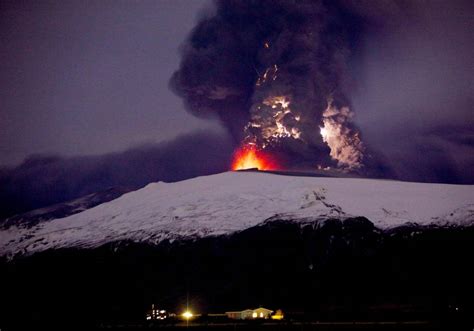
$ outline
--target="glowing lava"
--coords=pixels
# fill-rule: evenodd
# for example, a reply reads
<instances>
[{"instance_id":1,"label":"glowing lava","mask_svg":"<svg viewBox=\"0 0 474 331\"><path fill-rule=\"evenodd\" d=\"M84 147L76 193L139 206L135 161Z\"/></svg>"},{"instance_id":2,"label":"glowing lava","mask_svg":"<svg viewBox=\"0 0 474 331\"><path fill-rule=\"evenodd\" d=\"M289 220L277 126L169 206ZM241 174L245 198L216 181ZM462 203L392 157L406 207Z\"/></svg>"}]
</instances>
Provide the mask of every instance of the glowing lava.
<instances>
[{"instance_id":1,"label":"glowing lava","mask_svg":"<svg viewBox=\"0 0 474 331\"><path fill-rule=\"evenodd\" d=\"M275 160L268 154L259 150L253 145L244 145L237 150L234 154L231 170L239 170L255 168L259 170L275 170L279 168Z\"/></svg>"}]
</instances>

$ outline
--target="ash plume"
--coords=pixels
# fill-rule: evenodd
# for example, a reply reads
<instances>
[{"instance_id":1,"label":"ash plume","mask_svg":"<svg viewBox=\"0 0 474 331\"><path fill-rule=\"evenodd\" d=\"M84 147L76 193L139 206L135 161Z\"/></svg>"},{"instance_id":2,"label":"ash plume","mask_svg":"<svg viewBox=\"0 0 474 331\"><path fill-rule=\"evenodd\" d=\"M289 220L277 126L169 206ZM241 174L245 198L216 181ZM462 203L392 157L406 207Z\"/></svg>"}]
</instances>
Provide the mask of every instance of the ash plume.
<instances>
[{"instance_id":1,"label":"ash plume","mask_svg":"<svg viewBox=\"0 0 474 331\"><path fill-rule=\"evenodd\" d=\"M182 61L179 70L175 72L170 81L171 88L182 98L189 112L201 117L217 116L228 129L238 143L268 150L278 157L289 168L322 168L333 167L349 171L367 171L368 165L379 163L363 142L359 131L352 121L353 114L350 98L354 83L349 73L349 63L362 33L372 24L377 26L400 11L395 3L356 2L346 1L263 1L215 1L215 12L201 19L182 48Z\"/></svg>"}]
</instances>

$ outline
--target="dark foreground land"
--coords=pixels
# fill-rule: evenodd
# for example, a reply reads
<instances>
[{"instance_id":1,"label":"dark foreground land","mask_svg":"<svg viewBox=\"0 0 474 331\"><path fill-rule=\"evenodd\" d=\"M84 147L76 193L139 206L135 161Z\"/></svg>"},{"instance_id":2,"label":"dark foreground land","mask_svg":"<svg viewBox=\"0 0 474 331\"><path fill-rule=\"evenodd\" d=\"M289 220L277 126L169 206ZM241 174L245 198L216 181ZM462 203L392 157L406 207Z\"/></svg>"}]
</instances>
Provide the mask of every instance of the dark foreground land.
<instances>
[{"instance_id":1,"label":"dark foreground land","mask_svg":"<svg viewBox=\"0 0 474 331\"><path fill-rule=\"evenodd\" d=\"M262 323L191 323L183 323L171 325L133 324L103 325L92 327L77 326L73 325L42 327L41 329L55 330L100 331L108 330L111 331L137 331L150 330L168 331L179 330L202 331L208 330L219 331L230 331L234 330L249 331L267 331L271 330L280 331L302 331L353 330L366 330L421 331L444 330L450 330L471 331L473 328L467 325L453 324L446 324L438 322L420 321L406 321L408 322L394 321L377 322L371 321L339 322L316 322L284 322L274 323L270 322ZM38 328L33 326L23 330L31 330ZM20 330L20 328L8 328L4 330Z\"/></svg>"},{"instance_id":2,"label":"dark foreground land","mask_svg":"<svg viewBox=\"0 0 474 331\"><path fill-rule=\"evenodd\" d=\"M102 326L87 330L99 331L103 330L116 331L122 330L127 331L153 330L168 331L179 330L202 331L208 330L219 331L230 331L234 330L249 331L267 331L271 330L280 331L303 331L352 330L373 330L414 331L451 330L473 330L469 325L444 324L439 322L417 321L399 322L391 321L381 322L361 321L356 322L293 322L271 323L236 323L200 324L192 323L188 324L164 325L143 325L145 324L134 325Z\"/></svg>"},{"instance_id":3,"label":"dark foreground land","mask_svg":"<svg viewBox=\"0 0 474 331\"><path fill-rule=\"evenodd\" d=\"M4 331L20 329L105 330L183 329L187 327L193 330L340 330L352 329L367 330L474 330L474 227L456 228L424 227L409 225L388 231L380 231L366 218L355 218L344 221L328 221L323 224L301 224L275 220L233 235L183 241L163 242L157 246L124 242L110 244L94 249L60 249L0 262L0 328ZM281 308L287 318L283 323L256 324L204 321L172 325L144 323L145 314L152 304L175 313L182 313L187 303L194 313L220 313L262 306L274 310ZM305 312L301 315L292 316L291 312Z\"/></svg>"},{"instance_id":4,"label":"dark foreground land","mask_svg":"<svg viewBox=\"0 0 474 331\"><path fill-rule=\"evenodd\" d=\"M422 323L416 324L408 323L404 324L387 322L388 323L366 323L368 322L350 323L339 322L331 323L319 323L318 322L302 324L298 323L288 324L283 324L241 325L237 324L219 325L191 325L189 326L183 325L171 327L162 327L156 328L156 330L170 331L175 330L183 330L187 329L193 331L201 331L208 330L223 331L240 330L244 331L259 330L265 331L269 330L282 331L302 331L319 330L323 331L328 330L401 330L405 331L430 330L440 330L440 325L429 323ZM116 330L155 330L154 328L132 327L123 327L119 328L107 328L107 330L115 331ZM453 330L450 328L446 328L446 330Z\"/></svg>"}]
</instances>

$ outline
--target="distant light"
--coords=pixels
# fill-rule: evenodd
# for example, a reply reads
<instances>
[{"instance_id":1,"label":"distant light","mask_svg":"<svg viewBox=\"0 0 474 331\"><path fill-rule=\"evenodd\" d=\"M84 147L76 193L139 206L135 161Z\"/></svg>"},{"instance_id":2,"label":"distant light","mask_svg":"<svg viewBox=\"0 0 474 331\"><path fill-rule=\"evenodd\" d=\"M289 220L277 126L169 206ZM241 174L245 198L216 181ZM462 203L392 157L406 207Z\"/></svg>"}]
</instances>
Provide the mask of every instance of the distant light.
<instances>
[{"instance_id":1,"label":"distant light","mask_svg":"<svg viewBox=\"0 0 474 331\"><path fill-rule=\"evenodd\" d=\"M284 317L283 313L281 309L278 309L275 314L271 316L271 319L276 320L282 320Z\"/></svg>"},{"instance_id":2,"label":"distant light","mask_svg":"<svg viewBox=\"0 0 474 331\"><path fill-rule=\"evenodd\" d=\"M189 319L193 317L193 314L189 311L185 311L182 315L185 319Z\"/></svg>"},{"instance_id":3,"label":"distant light","mask_svg":"<svg viewBox=\"0 0 474 331\"><path fill-rule=\"evenodd\" d=\"M146 318L147 320L151 320L151 316L147 316Z\"/></svg>"},{"instance_id":4,"label":"distant light","mask_svg":"<svg viewBox=\"0 0 474 331\"><path fill-rule=\"evenodd\" d=\"M257 316L257 312L253 312L252 316L253 318L257 318L258 314Z\"/></svg>"}]
</instances>

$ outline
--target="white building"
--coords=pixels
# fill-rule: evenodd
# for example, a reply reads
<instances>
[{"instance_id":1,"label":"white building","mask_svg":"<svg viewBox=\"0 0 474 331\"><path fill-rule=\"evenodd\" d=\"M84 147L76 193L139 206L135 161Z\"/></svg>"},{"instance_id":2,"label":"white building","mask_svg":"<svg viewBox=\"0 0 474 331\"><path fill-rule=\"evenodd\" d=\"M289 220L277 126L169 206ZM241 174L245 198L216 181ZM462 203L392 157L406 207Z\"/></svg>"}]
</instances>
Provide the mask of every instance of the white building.
<instances>
[{"instance_id":1,"label":"white building","mask_svg":"<svg viewBox=\"0 0 474 331\"><path fill-rule=\"evenodd\" d=\"M255 309L248 309L241 311L234 311L226 312L227 317L231 319L244 319L242 320L249 319L269 319L273 311L262 307Z\"/></svg>"}]
</instances>

